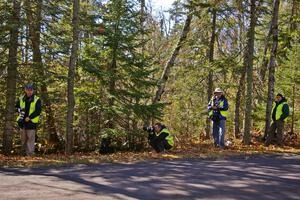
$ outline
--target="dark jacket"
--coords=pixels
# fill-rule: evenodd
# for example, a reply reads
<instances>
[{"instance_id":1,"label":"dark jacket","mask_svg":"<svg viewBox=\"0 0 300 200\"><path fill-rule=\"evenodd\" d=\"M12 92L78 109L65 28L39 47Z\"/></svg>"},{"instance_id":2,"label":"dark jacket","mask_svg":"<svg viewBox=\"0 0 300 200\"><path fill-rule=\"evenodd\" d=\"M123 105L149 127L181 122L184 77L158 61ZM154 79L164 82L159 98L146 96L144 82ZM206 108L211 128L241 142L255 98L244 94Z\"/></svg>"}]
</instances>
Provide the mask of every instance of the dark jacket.
<instances>
[{"instance_id":1,"label":"dark jacket","mask_svg":"<svg viewBox=\"0 0 300 200\"><path fill-rule=\"evenodd\" d=\"M289 116L289 108L288 104L284 104L286 105L283 105L282 110L282 115L281 115L279 120L283 121L283 120ZM286 98L284 96L281 101L277 102L275 101L276 104L274 110L273 108L272 116L272 120L274 121L276 120L275 116L276 116L277 107L282 103L287 102Z\"/></svg>"},{"instance_id":2,"label":"dark jacket","mask_svg":"<svg viewBox=\"0 0 300 200\"><path fill-rule=\"evenodd\" d=\"M220 113L220 111L227 111L228 109L228 101L223 94L218 100L216 96L214 96L210 101L208 105L208 111L211 111L213 106L219 107L218 108L218 109L213 111L213 115L217 116L220 120L226 120L226 117L222 116ZM220 106L220 102L223 101L224 101L224 103L223 107Z\"/></svg>"},{"instance_id":3,"label":"dark jacket","mask_svg":"<svg viewBox=\"0 0 300 200\"><path fill-rule=\"evenodd\" d=\"M160 140L164 140L165 138L169 136L169 134L165 132L164 132L160 132L158 136L158 137ZM162 131L162 130L168 128L164 125L161 126L161 130Z\"/></svg>"},{"instance_id":4,"label":"dark jacket","mask_svg":"<svg viewBox=\"0 0 300 200\"><path fill-rule=\"evenodd\" d=\"M37 128L37 124L30 122L32 121L26 122L25 123L25 118L28 117L31 119L32 119L40 115L42 110L41 101L40 99L37 100L36 105L35 111L29 116L29 111L31 102L35 101L34 100L34 95L28 98L25 94L23 98L23 99L25 102L25 111L24 120L22 122L18 122L19 127L22 128L29 130L35 129ZM18 109L20 108L20 100L18 99L15 106L17 110Z\"/></svg>"},{"instance_id":5,"label":"dark jacket","mask_svg":"<svg viewBox=\"0 0 300 200\"><path fill-rule=\"evenodd\" d=\"M167 139L165 138L169 136L169 134L165 132L161 132L157 134L157 133L154 132L154 127L151 132L150 130L149 133L148 139L150 140L161 141ZM161 130L165 129L166 127L167 126L163 125L161 126Z\"/></svg>"}]
</instances>

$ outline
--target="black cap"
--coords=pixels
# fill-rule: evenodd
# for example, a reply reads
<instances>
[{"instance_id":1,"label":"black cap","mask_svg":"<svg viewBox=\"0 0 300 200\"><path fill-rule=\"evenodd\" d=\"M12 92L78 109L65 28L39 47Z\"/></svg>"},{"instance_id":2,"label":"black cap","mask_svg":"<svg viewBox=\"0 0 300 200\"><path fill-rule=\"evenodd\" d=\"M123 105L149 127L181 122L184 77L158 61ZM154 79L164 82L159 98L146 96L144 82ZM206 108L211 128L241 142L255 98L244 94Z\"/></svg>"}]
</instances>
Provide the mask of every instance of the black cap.
<instances>
[{"instance_id":1,"label":"black cap","mask_svg":"<svg viewBox=\"0 0 300 200\"><path fill-rule=\"evenodd\" d=\"M275 96L279 96L282 97L284 96L280 93L279 93Z\"/></svg>"}]
</instances>

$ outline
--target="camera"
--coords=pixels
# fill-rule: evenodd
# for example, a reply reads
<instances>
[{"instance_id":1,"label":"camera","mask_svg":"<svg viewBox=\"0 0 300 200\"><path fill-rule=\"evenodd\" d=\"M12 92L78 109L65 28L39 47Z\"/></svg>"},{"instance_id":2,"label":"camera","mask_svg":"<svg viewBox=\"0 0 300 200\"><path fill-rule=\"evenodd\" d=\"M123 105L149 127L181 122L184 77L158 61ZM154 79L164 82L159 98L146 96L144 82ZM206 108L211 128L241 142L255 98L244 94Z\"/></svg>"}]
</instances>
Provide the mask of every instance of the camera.
<instances>
[{"instance_id":1,"label":"camera","mask_svg":"<svg viewBox=\"0 0 300 200\"><path fill-rule=\"evenodd\" d=\"M22 123L24 119L25 114L25 110L21 108L18 109L19 114L19 118L18 123Z\"/></svg>"},{"instance_id":2,"label":"camera","mask_svg":"<svg viewBox=\"0 0 300 200\"><path fill-rule=\"evenodd\" d=\"M149 132L154 132L154 127L152 126L145 126L144 125L143 130Z\"/></svg>"}]
</instances>

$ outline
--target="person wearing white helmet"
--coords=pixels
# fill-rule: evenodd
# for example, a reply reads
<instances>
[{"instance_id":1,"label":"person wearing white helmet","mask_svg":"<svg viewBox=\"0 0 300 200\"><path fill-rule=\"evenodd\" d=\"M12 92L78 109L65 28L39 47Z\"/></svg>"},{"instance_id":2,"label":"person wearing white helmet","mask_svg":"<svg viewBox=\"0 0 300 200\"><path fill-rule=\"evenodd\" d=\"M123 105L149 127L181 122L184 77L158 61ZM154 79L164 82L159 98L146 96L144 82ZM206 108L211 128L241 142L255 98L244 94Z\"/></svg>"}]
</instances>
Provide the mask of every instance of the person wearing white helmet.
<instances>
[{"instance_id":1,"label":"person wearing white helmet","mask_svg":"<svg viewBox=\"0 0 300 200\"><path fill-rule=\"evenodd\" d=\"M224 148L225 146L224 140L225 134L226 119L228 114L228 101L225 97L223 92L221 88L216 88L214 92L214 94L208 105L209 118L212 120L213 124L213 135L214 143L215 147L219 147Z\"/></svg>"}]
</instances>

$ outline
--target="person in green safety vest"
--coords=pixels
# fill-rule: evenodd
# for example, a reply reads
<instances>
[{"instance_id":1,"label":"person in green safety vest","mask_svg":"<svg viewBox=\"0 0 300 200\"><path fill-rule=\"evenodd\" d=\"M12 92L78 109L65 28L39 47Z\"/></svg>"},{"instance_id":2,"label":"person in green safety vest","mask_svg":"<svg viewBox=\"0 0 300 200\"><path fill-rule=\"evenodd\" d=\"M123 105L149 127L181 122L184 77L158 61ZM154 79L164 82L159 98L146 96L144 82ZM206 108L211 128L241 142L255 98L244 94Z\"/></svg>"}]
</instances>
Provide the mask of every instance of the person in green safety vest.
<instances>
[{"instance_id":1,"label":"person in green safety vest","mask_svg":"<svg viewBox=\"0 0 300 200\"><path fill-rule=\"evenodd\" d=\"M281 146L283 142L282 140L283 136L284 124L287 120L287 118L289 115L289 107L286 98L280 93L276 95L274 104L272 110L272 119L273 121L268 132L266 137L265 144L267 146L271 144L276 144L280 146Z\"/></svg>"},{"instance_id":2,"label":"person in green safety vest","mask_svg":"<svg viewBox=\"0 0 300 200\"><path fill-rule=\"evenodd\" d=\"M38 96L34 95L34 89L32 84L27 84L25 87L25 95L24 95L20 97L19 98L16 103L16 110L17 110L19 114L17 118L17 122L20 129L21 135L22 150L24 154L29 156L34 154L35 135L41 112L42 109L41 102L40 98Z\"/></svg>"},{"instance_id":3,"label":"person in green safety vest","mask_svg":"<svg viewBox=\"0 0 300 200\"><path fill-rule=\"evenodd\" d=\"M149 133L148 138L149 143L153 148L156 152L163 152L170 149L174 146L174 139L173 134L170 133L166 126L158 122L153 126L144 126L143 129Z\"/></svg>"}]
</instances>

